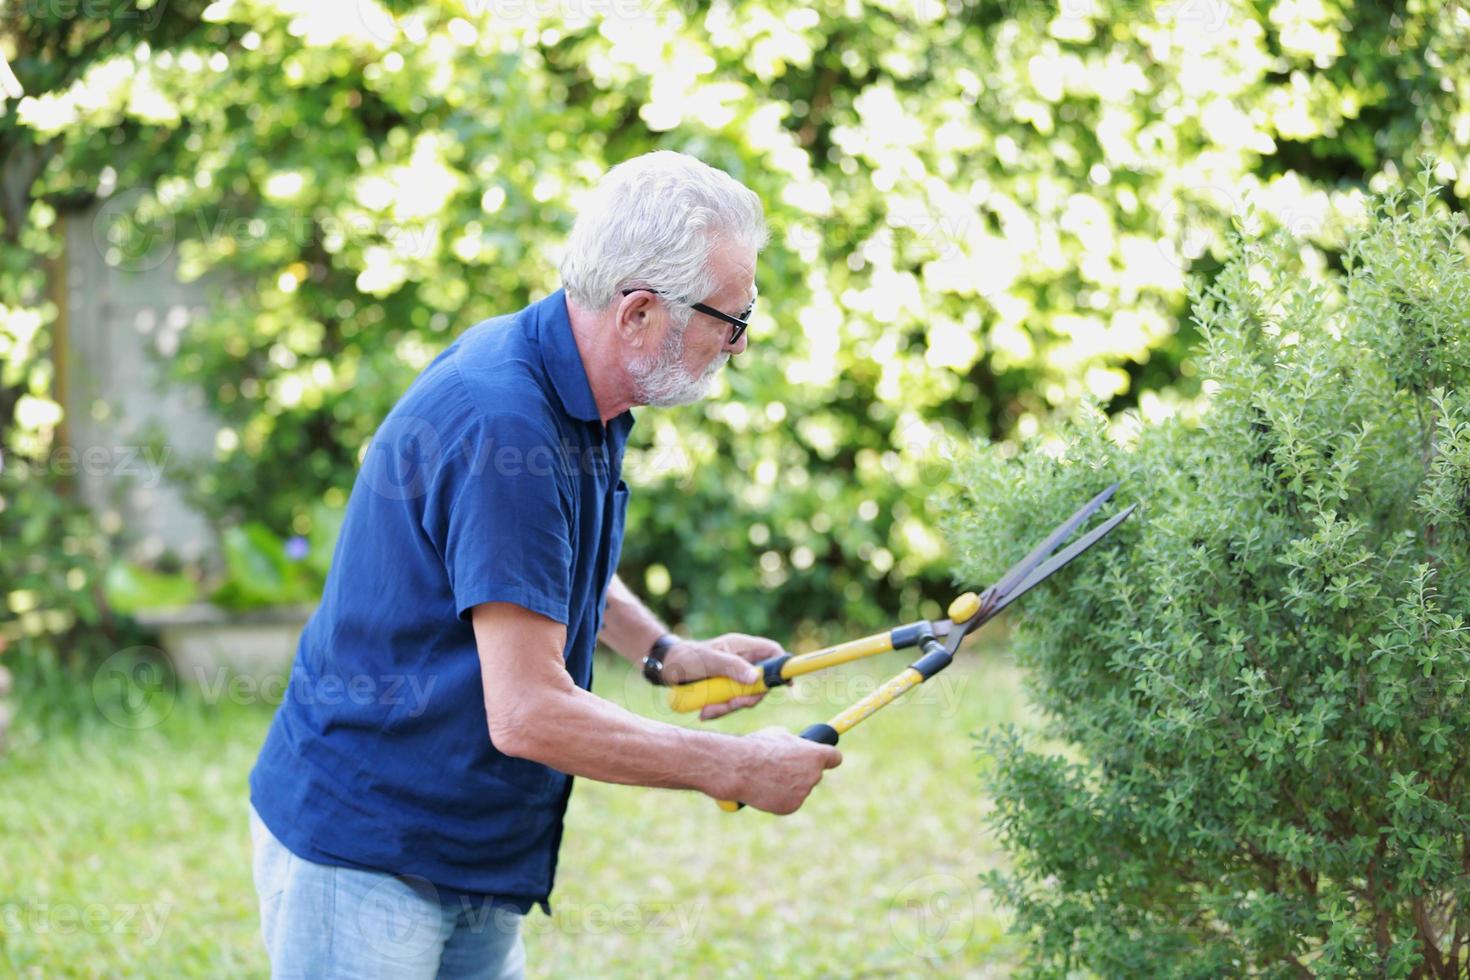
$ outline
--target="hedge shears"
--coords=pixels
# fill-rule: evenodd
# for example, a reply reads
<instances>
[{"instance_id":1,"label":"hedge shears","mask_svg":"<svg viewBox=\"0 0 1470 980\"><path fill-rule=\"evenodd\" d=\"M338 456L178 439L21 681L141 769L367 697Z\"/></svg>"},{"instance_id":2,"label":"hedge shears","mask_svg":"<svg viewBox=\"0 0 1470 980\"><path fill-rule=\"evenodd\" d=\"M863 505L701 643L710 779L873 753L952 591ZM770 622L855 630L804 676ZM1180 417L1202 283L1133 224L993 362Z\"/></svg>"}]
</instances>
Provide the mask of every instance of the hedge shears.
<instances>
[{"instance_id":1,"label":"hedge shears","mask_svg":"<svg viewBox=\"0 0 1470 980\"><path fill-rule=\"evenodd\" d=\"M887 631L802 655L782 654L755 665L763 674L756 683L746 684L722 676L672 687L669 702L674 711L687 712L791 683L797 676L886 652L917 646L923 653L909 667L825 723L815 723L800 733L801 738L836 746L841 735L950 665L962 640L1107 535L1136 509L1137 503L1129 506L1057 553L1052 553L1114 495L1119 485L1115 482L1077 511L995 583L981 593L967 592L954 599L948 608L949 619L916 621ZM732 813L744 806L743 802L720 801L721 808Z\"/></svg>"}]
</instances>

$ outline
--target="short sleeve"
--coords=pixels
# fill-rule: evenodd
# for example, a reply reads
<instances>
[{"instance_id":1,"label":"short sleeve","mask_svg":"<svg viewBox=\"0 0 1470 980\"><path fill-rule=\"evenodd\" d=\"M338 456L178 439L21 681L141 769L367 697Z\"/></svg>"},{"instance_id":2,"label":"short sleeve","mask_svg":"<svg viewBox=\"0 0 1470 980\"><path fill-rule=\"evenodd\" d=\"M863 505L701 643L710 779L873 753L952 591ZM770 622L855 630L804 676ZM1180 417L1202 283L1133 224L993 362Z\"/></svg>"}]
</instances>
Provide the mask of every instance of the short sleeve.
<instances>
[{"instance_id":1,"label":"short sleeve","mask_svg":"<svg viewBox=\"0 0 1470 980\"><path fill-rule=\"evenodd\" d=\"M569 622L572 580L572 523L570 517L570 487L565 467L556 465L560 448L550 424L509 413L476 420L467 427L464 438L446 452L432 487L423 520L424 529L443 558L459 618L467 621L474 606L487 602L510 602L564 624Z\"/></svg>"}]
</instances>

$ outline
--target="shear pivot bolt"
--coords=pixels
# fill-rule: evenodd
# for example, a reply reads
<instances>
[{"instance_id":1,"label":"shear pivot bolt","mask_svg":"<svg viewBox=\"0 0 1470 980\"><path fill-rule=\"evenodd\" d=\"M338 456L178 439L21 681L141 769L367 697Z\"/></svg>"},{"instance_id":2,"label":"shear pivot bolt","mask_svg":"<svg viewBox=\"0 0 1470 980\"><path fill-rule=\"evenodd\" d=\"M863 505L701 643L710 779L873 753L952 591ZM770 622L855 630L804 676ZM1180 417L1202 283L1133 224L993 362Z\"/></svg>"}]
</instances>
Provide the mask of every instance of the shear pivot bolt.
<instances>
[{"instance_id":1,"label":"shear pivot bolt","mask_svg":"<svg viewBox=\"0 0 1470 980\"><path fill-rule=\"evenodd\" d=\"M966 621L973 617L980 607L980 600L977 594L973 592L967 592L953 599L948 608L949 617L953 622L958 623Z\"/></svg>"}]
</instances>

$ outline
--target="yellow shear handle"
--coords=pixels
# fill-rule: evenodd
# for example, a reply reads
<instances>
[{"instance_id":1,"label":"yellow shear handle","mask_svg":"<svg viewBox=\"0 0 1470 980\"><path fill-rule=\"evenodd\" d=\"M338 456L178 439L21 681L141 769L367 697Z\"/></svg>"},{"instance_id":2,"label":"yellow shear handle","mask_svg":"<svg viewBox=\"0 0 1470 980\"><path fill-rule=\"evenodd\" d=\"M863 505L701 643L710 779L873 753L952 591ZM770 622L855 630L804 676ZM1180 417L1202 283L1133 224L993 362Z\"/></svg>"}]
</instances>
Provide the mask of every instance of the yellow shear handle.
<instances>
[{"instance_id":1,"label":"yellow shear handle","mask_svg":"<svg viewBox=\"0 0 1470 980\"><path fill-rule=\"evenodd\" d=\"M700 710L707 705L722 703L744 695L760 694L768 690L763 678L751 684L745 684L730 678L720 676L675 686L670 689L669 704L675 712L688 712Z\"/></svg>"},{"instance_id":2,"label":"yellow shear handle","mask_svg":"<svg viewBox=\"0 0 1470 980\"><path fill-rule=\"evenodd\" d=\"M784 682L800 675L895 649L893 630L857 639L806 654L786 657L780 666L780 678ZM688 712L700 710L707 705L723 703L736 697L764 693L769 689L764 676L753 684L744 684L729 678L716 677L674 686L670 689L669 705L675 712ZM773 661L755 665L760 668Z\"/></svg>"},{"instance_id":3,"label":"yellow shear handle","mask_svg":"<svg viewBox=\"0 0 1470 980\"><path fill-rule=\"evenodd\" d=\"M927 677L918 669L912 666L892 678L872 693L836 716L829 723L812 725L800 734L802 738L833 745L838 744L839 736L924 681ZM717 800L719 807L726 812L738 812L745 804L736 801Z\"/></svg>"},{"instance_id":4,"label":"yellow shear handle","mask_svg":"<svg viewBox=\"0 0 1470 980\"><path fill-rule=\"evenodd\" d=\"M832 718L828 723L811 725L800 734L802 738L830 745L837 745L841 735L945 668L953 660L953 654L931 636L919 642L924 654L906 669L891 678L876 690ZM968 592L954 599L949 608L951 619L961 628L979 612L982 603L976 593ZM720 800L717 805L725 812L736 812L745 806L741 802ZM853 645L866 642L855 640Z\"/></svg>"}]
</instances>

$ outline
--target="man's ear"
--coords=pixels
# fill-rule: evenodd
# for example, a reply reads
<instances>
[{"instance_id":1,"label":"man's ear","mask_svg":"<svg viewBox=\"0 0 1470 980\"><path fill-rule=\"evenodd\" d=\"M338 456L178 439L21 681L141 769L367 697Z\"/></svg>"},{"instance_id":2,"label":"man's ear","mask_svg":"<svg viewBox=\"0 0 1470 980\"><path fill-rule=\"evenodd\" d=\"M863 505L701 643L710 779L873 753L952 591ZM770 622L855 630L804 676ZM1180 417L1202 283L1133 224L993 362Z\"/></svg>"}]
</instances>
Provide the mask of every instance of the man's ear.
<instances>
[{"instance_id":1,"label":"man's ear","mask_svg":"<svg viewBox=\"0 0 1470 980\"><path fill-rule=\"evenodd\" d=\"M637 291L621 298L614 313L614 327L624 345L638 350L645 346L645 339L656 326L659 315L659 309L654 294L644 291Z\"/></svg>"}]
</instances>

